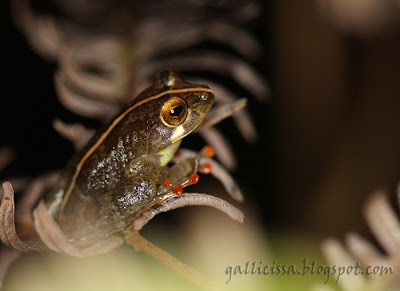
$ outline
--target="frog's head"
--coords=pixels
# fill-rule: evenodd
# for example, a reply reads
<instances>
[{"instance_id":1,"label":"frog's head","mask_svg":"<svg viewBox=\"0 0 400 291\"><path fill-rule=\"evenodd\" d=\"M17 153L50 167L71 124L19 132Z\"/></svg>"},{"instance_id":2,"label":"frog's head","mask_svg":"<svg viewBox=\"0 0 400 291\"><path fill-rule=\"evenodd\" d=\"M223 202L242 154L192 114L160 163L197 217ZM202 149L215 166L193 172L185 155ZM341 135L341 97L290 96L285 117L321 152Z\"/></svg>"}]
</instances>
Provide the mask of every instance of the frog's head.
<instances>
[{"instance_id":1,"label":"frog's head","mask_svg":"<svg viewBox=\"0 0 400 291\"><path fill-rule=\"evenodd\" d=\"M208 86L204 85L194 84L185 82L180 74L173 71L165 71L158 74L155 78L151 87L146 90L138 97L137 102L144 102L141 110L146 113L143 117L142 122L146 124L146 129L142 131L146 138L147 143L146 150L146 155L153 155L161 158L161 164L167 164L179 146L181 139L193 131L204 119L211 107L214 101L214 96L213 92Z\"/></svg>"}]
</instances>

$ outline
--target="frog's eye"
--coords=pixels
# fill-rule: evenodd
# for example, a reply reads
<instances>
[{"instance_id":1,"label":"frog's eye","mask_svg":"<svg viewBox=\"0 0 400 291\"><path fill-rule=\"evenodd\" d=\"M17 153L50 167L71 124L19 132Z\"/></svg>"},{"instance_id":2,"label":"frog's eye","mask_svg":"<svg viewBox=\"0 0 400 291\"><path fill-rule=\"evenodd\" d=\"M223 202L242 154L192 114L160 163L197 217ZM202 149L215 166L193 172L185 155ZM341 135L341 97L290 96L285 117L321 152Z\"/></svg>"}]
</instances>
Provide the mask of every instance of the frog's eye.
<instances>
[{"instance_id":1,"label":"frog's eye","mask_svg":"<svg viewBox=\"0 0 400 291\"><path fill-rule=\"evenodd\" d=\"M164 105L161 112L161 117L163 122L168 126L173 126L181 124L185 119L187 115L187 107L184 101L181 99L177 97L172 97L174 98L169 99Z\"/></svg>"}]
</instances>

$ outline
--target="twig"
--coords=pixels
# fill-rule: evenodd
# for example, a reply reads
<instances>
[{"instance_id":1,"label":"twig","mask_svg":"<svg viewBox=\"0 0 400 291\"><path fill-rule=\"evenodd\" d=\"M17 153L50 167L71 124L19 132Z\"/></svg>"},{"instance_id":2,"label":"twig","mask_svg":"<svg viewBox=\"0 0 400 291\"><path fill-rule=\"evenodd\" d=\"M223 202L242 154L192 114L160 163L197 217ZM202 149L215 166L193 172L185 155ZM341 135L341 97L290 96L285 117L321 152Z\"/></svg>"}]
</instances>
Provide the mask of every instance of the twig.
<instances>
[{"instance_id":1,"label":"twig","mask_svg":"<svg viewBox=\"0 0 400 291\"><path fill-rule=\"evenodd\" d=\"M207 290L218 290L213 282L212 282L204 276L195 270L191 268L174 257L156 246L141 236L137 231L132 231L127 237L127 243L133 246L139 250L149 255L158 261L164 264L175 271L181 276L193 282L199 286Z\"/></svg>"}]
</instances>

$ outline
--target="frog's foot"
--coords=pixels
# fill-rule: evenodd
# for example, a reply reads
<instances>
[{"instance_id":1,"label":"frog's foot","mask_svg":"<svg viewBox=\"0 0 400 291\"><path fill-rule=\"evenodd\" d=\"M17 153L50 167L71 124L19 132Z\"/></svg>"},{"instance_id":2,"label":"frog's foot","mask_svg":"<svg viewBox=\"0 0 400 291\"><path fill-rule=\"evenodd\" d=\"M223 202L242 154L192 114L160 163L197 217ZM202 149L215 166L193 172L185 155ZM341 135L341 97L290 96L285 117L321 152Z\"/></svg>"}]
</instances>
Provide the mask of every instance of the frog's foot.
<instances>
[{"instance_id":1,"label":"frog's foot","mask_svg":"<svg viewBox=\"0 0 400 291\"><path fill-rule=\"evenodd\" d=\"M199 133L206 141L209 144L215 149L215 153L216 155L223 165L229 169L233 169L236 168L236 159L232 149L229 143L224 136L217 128L212 126L224 119L232 115L236 112L243 112L239 111L246 105L247 100L243 98L239 100L231 100L228 102L221 104L219 104L215 107L209 112L202 123L195 131ZM248 131L249 132L253 131L251 127Z\"/></svg>"},{"instance_id":2,"label":"frog's foot","mask_svg":"<svg viewBox=\"0 0 400 291\"><path fill-rule=\"evenodd\" d=\"M195 165L192 174L187 178L182 178L179 182L175 183L168 179L164 183L163 187L160 188L158 192L159 199L150 204L137 219L133 222L133 229L139 230L158 213L165 212L178 208L191 205L208 206L213 207L225 213L233 219L239 222L243 222L244 216L241 211L223 199L209 195L200 193L183 193L183 188L197 183L199 179L197 172L207 174L211 174L219 180L220 180L227 191L236 201L243 201L243 196L239 188L227 171L221 165L211 158L214 153L213 148L209 146L205 146L200 153L189 150L180 149L176 156L174 157L173 162L178 163L186 160L195 159Z\"/></svg>"},{"instance_id":3,"label":"frog's foot","mask_svg":"<svg viewBox=\"0 0 400 291\"><path fill-rule=\"evenodd\" d=\"M119 246L123 243L123 239L119 237L111 237L107 239L95 242L89 246L84 248L76 248L68 239L58 224L49 213L46 204L41 200L33 213L35 229L41 239L48 248L54 251L77 257L85 257L105 253Z\"/></svg>"},{"instance_id":4,"label":"frog's foot","mask_svg":"<svg viewBox=\"0 0 400 291\"><path fill-rule=\"evenodd\" d=\"M241 202L245 199L239 187L227 170L215 160L211 158L213 153L200 153L200 155L196 152L192 150L186 149L179 149L177 153L172 160L173 162L177 163L182 160L192 158L198 158L199 162L199 173L210 174L220 181L226 190L231 196L234 200ZM211 148L205 147L202 151L206 150L207 151Z\"/></svg>"},{"instance_id":5,"label":"frog's foot","mask_svg":"<svg viewBox=\"0 0 400 291\"><path fill-rule=\"evenodd\" d=\"M216 85L212 86L216 96L219 94L224 94L222 100L216 101L217 105L211 109L200 126L194 131L199 133L215 150L215 153L218 158L225 167L231 170L236 168L236 159L229 143L226 139L214 125L224 119L232 116L234 121L240 132L247 142L252 143L257 140L257 134L252 120L248 112L244 108L247 102L247 98L237 99L225 92L224 93L224 88L220 88Z\"/></svg>"},{"instance_id":6,"label":"frog's foot","mask_svg":"<svg viewBox=\"0 0 400 291\"><path fill-rule=\"evenodd\" d=\"M207 128L201 128L198 132L201 137L209 144L215 149L215 154L218 159L227 169L231 170L235 169L237 165L237 161L234 153L231 146L226 138L217 127L209 127Z\"/></svg>"},{"instance_id":7,"label":"frog's foot","mask_svg":"<svg viewBox=\"0 0 400 291\"><path fill-rule=\"evenodd\" d=\"M236 161L233 153L230 147L221 134L214 128L209 128L221 120L230 116L237 112L234 116L234 120L240 132L248 142L255 142L257 139L257 133L253 122L248 112L242 109L246 102L244 98L238 99L224 86L216 84L209 80L195 79L188 80L207 84L215 93L215 99L216 105L207 116L205 122L196 129L216 150L216 154L225 167L232 169L236 167ZM137 74L141 78L147 79L154 75L159 69L167 67L173 67L179 71L183 71L187 70L189 65L191 71L197 67L202 69L206 67L214 72L220 72L225 75L232 75L237 82L262 101L266 101L269 91L264 79L259 75L249 66L245 63L228 55L211 53L206 52L193 55L180 56L179 58L171 58L147 64L142 68L140 68ZM214 120L210 123L210 115Z\"/></svg>"},{"instance_id":8,"label":"frog's foot","mask_svg":"<svg viewBox=\"0 0 400 291\"><path fill-rule=\"evenodd\" d=\"M80 124L67 124L62 121L56 118L53 122L53 126L56 131L62 136L68 140L73 144L75 150L77 151L81 149L86 145L90 138L94 135L95 131Z\"/></svg>"}]
</instances>

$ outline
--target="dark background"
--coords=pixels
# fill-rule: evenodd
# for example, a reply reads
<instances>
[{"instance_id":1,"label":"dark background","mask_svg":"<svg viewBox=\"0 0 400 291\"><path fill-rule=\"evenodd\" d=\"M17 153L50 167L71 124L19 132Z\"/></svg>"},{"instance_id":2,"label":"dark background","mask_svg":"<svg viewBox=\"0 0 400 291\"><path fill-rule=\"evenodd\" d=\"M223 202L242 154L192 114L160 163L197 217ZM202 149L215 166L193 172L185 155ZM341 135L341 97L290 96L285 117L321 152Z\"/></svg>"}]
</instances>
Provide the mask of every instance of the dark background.
<instances>
[{"instance_id":1,"label":"dark background","mask_svg":"<svg viewBox=\"0 0 400 291\"><path fill-rule=\"evenodd\" d=\"M265 52L261 60L252 65L267 78L271 91L270 102L263 104L250 97L249 104L260 138L257 144L247 145L229 120L222 122L221 127L231 142L238 158L238 168L234 173L246 196L249 204L256 208L266 228L324 235L342 234L351 229L366 231L362 216L362 206L369 193L378 188L388 189L391 197L400 173L400 80L399 67L398 6L389 12L382 23L370 17L361 18L358 23L341 22L337 11L318 9L317 1L284 1L263 2L263 11L258 20L247 27L264 44ZM52 129L51 122L56 117L69 122L81 122L94 127L100 125L96 121L80 117L65 109L58 101L54 90L53 75L57 65L42 59L31 50L22 34L15 27L11 19L9 1L2 1L0 9L2 72L0 114L0 145L15 148L17 159L2 173L2 179L18 176L36 177L50 170L62 168L73 153L72 146ZM241 96L248 94L238 89Z\"/></svg>"}]
</instances>

